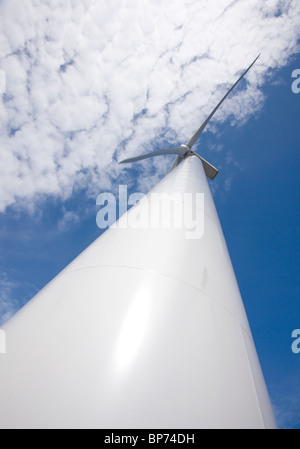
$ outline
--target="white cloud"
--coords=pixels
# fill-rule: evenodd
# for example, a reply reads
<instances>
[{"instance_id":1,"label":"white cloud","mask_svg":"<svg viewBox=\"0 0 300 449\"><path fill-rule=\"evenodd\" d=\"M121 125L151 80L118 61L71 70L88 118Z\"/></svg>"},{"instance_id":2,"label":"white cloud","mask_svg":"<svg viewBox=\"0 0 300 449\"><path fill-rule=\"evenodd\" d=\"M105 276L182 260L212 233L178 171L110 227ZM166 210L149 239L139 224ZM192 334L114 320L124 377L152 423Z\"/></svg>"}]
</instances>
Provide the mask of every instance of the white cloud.
<instances>
[{"instance_id":1,"label":"white cloud","mask_svg":"<svg viewBox=\"0 0 300 449\"><path fill-rule=\"evenodd\" d=\"M13 282L9 281L8 277L6 273L1 273L0 278L0 327L13 316L20 307L19 303L14 296L14 291L16 286Z\"/></svg>"},{"instance_id":2,"label":"white cloud","mask_svg":"<svg viewBox=\"0 0 300 449\"><path fill-rule=\"evenodd\" d=\"M68 211L64 209L63 212L63 216L58 222L58 230L61 231L65 231L70 227L77 223L80 219L80 217L78 215L71 211Z\"/></svg>"},{"instance_id":3,"label":"white cloud","mask_svg":"<svg viewBox=\"0 0 300 449\"><path fill-rule=\"evenodd\" d=\"M271 395L273 408L277 423L279 429L289 429L298 428L300 424L300 412L299 407L300 395L300 391L298 377L298 371L291 371L283 377L282 375L279 383L279 380L276 384L272 384L270 393Z\"/></svg>"},{"instance_id":4,"label":"white cloud","mask_svg":"<svg viewBox=\"0 0 300 449\"><path fill-rule=\"evenodd\" d=\"M297 51L300 26L300 4L298 0L235 0L221 0L214 2L207 0L103 0L54 0L48 1L22 0L5 0L0 3L0 69L5 72L6 92L0 100L0 211L20 200L30 203L40 194L50 194L67 198L75 185L91 189L111 188L111 181L120 170L112 160L113 154L120 158L149 150L150 141L164 132L169 136L169 144L180 143L192 134L241 71L261 52L262 56L247 77L247 87L234 95L224 105L216 117L216 121L224 121L230 116L233 124L241 124L262 107L264 98L260 89L269 77L269 70L284 66L291 55ZM168 162L158 163L158 176L165 170ZM157 145L162 144L162 139L157 138Z\"/></svg>"}]
</instances>

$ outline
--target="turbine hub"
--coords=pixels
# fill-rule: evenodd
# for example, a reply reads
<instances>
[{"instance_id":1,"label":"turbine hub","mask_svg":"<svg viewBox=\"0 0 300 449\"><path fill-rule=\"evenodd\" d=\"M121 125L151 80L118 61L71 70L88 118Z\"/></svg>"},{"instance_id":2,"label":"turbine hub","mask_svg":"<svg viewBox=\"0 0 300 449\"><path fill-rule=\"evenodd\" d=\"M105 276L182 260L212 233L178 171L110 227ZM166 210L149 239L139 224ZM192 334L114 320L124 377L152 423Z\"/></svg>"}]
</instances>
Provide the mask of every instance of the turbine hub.
<instances>
[{"instance_id":1,"label":"turbine hub","mask_svg":"<svg viewBox=\"0 0 300 449\"><path fill-rule=\"evenodd\" d=\"M192 153L193 155L193 150L192 152L191 147L185 144L181 144L180 148L182 148L187 151L186 152L182 157L183 158L185 158L191 155Z\"/></svg>"},{"instance_id":2,"label":"turbine hub","mask_svg":"<svg viewBox=\"0 0 300 449\"><path fill-rule=\"evenodd\" d=\"M179 147L185 149L186 151L186 153L181 157L184 159L192 155L193 154L195 153L191 150L191 147L186 144L183 144Z\"/></svg>"},{"instance_id":3,"label":"turbine hub","mask_svg":"<svg viewBox=\"0 0 300 449\"><path fill-rule=\"evenodd\" d=\"M181 144L180 147L186 149L188 151L192 150L191 149L191 147L185 144Z\"/></svg>"}]
</instances>

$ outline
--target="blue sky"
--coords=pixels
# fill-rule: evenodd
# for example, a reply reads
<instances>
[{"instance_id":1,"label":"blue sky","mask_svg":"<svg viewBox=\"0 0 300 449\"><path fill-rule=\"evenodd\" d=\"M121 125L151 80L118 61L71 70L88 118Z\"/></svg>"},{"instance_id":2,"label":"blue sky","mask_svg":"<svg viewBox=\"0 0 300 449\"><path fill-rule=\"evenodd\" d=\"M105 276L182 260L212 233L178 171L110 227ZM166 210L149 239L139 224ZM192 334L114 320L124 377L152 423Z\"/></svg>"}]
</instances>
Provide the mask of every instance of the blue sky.
<instances>
[{"instance_id":1,"label":"blue sky","mask_svg":"<svg viewBox=\"0 0 300 449\"><path fill-rule=\"evenodd\" d=\"M279 426L286 428L300 428L300 356L291 352L292 330L300 328L299 285L299 189L300 95L292 92L293 71L300 68L299 38L300 10L298 1L279 1L253 2L223 0L213 6L207 1L175 1L169 11L164 0L151 3L145 0L136 9L134 1L122 1L122 8L112 1L96 5L91 1L58 3L24 1L16 16L15 0L0 2L1 38L0 69L5 75L5 86L0 104L1 129L0 150L0 326L95 239L101 233L96 224L96 196L103 191L117 191L119 184L128 184L130 193L137 191L147 192L167 171L173 159L168 157L147 162L122 170L115 162L123 158L185 142L196 129L242 70L261 52L261 57L247 78L225 104L197 146L197 152L221 170L211 186Z\"/></svg>"},{"instance_id":2,"label":"blue sky","mask_svg":"<svg viewBox=\"0 0 300 449\"><path fill-rule=\"evenodd\" d=\"M235 175L229 192L225 195L214 196L250 323L260 360L277 416L279 427L300 427L300 392L299 381L300 357L291 351L291 330L299 328L300 309L299 300L299 179L298 175L300 158L299 153L300 129L299 124L300 96L292 93L290 89L291 71L300 64L299 54L291 64L274 74L274 79L282 80L281 85L270 85L265 87L266 102L260 114L239 130L226 128L221 138L225 146L230 148L243 167L242 171Z\"/></svg>"}]
</instances>

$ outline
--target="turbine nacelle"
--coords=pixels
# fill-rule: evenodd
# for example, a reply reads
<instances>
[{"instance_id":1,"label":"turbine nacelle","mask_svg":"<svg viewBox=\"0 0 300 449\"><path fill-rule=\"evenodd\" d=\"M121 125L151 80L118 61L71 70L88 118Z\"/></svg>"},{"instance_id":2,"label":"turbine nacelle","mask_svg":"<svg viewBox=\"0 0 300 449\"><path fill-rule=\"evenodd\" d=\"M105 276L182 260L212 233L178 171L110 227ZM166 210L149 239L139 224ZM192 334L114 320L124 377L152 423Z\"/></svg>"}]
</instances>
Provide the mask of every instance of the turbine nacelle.
<instances>
[{"instance_id":1,"label":"turbine nacelle","mask_svg":"<svg viewBox=\"0 0 300 449\"><path fill-rule=\"evenodd\" d=\"M191 151L191 147L186 144L181 144L180 147L181 148L185 149L187 152Z\"/></svg>"},{"instance_id":2,"label":"turbine nacelle","mask_svg":"<svg viewBox=\"0 0 300 449\"><path fill-rule=\"evenodd\" d=\"M190 156L196 154L194 151L192 151L191 147L186 144L181 144L180 147L181 148L185 150L186 152L186 153L183 158L189 157Z\"/></svg>"}]
</instances>

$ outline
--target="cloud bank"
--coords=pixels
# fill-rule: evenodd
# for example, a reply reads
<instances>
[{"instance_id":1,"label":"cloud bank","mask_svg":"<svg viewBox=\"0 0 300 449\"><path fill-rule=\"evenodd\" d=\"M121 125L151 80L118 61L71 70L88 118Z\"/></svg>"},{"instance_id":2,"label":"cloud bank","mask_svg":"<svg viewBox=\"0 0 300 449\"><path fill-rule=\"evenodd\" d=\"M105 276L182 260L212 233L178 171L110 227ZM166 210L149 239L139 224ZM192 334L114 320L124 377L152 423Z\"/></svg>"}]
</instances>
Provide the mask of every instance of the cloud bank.
<instances>
[{"instance_id":1,"label":"cloud bank","mask_svg":"<svg viewBox=\"0 0 300 449\"><path fill-rule=\"evenodd\" d=\"M232 123L242 123L262 107L264 99L261 88L269 79L271 71L285 65L293 54L299 50L300 10L299 0L221 0L214 2L207 0L90 0L1 0L0 5L0 68L5 74L5 91L0 97L0 213L10 205L31 204L42 195L50 195L64 199L70 196L75 187L92 191L110 187L119 170L116 160L167 146L184 142L198 127L228 88L258 54L262 54L241 88L226 102L214 120L215 125L229 118ZM157 166L158 176L168 167L160 161Z\"/></svg>"}]
</instances>

